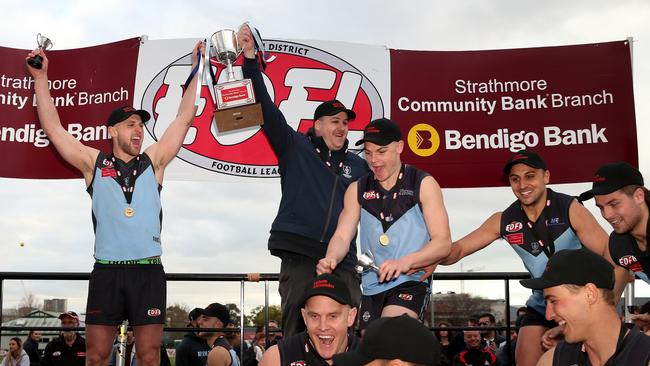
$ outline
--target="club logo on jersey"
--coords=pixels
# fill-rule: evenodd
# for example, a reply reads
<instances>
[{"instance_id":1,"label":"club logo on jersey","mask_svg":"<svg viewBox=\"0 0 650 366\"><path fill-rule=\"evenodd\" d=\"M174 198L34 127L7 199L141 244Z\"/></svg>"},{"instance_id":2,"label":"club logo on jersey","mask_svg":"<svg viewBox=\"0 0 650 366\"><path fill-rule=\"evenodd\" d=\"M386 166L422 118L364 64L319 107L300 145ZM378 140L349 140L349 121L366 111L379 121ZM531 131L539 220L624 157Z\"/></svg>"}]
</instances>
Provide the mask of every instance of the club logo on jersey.
<instances>
[{"instance_id":1,"label":"club logo on jersey","mask_svg":"<svg viewBox=\"0 0 650 366\"><path fill-rule=\"evenodd\" d=\"M350 166L348 165L343 165L342 168L342 174L345 178L349 179L352 178L351 171L352 170Z\"/></svg>"},{"instance_id":2,"label":"club logo on jersey","mask_svg":"<svg viewBox=\"0 0 650 366\"><path fill-rule=\"evenodd\" d=\"M161 310L157 308L152 308L147 311L147 315L150 317L156 317L161 315Z\"/></svg>"},{"instance_id":3,"label":"club logo on jersey","mask_svg":"<svg viewBox=\"0 0 650 366\"><path fill-rule=\"evenodd\" d=\"M290 363L290 366L305 366L307 365L306 361L302 360L298 361L295 361Z\"/></svg>"},{"instance_id":4,"label":"club logo on jersey","mask_svg":"<svg viewBox=\"0 0 650 366\"><path fill-rule=\"evenodd\" d=\"M520 231L523 227L522 223L520 222L514 221L512 222L506 226L505 230L508 232L513 233L511 232L516 232Z\"/></svg>"},{"instance_id":5,"label":"club logo on jersey","mask_svg":"<svg viewBox=\"0 0 650 366\"><path fill-rule=\"evenodd\" d=\"M350 135L357 134L361 136L364 127L369 121L384 116L384 109L380 94L371 81L361 71L344 59L313 46L289 41L265 40L265 47L276 59L269 64L263 75L264 81L271 98L282 112L291 127L300 132L306 132L313 124L313 112L322 101L337 99L356 112L357 117L348 124ZM218 174L257 178L279 178L278 160L260 126L227 133L218 133L212 123L214 107L209 86L203 85L200 106L194 121L177 156L181 159L199 168ZM141 108L151 113L152 119L146 125L148 133L157 141L175 118L182 95L182 86L190 72L191 56L187 54L164 68L151 80L143 96ZM219 83L225 81L227 77L223 67L212 58L210 62ZM241 75L242 56L234 65L236 74Z\"/></svg>"},{"instance_id":6,"label":"club logo on jersey","mask_svg":"<svg viewBox=\"0 0 650 366\"><path fill-rule=\"evenodd\" d=\"M366 200L380 199L380 195L379 192L372 190L371 190L363 193L363 198Z\"/></svg>"}]
</instances>

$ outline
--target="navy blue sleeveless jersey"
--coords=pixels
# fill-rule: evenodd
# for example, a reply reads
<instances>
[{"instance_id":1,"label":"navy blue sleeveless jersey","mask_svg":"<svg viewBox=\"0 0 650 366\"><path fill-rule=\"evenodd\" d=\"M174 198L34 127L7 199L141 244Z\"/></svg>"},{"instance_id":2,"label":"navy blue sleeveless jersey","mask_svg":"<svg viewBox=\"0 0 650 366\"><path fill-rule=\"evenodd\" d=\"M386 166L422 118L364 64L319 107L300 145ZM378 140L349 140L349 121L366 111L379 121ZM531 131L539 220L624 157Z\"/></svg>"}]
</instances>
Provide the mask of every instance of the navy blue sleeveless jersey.
<instances>
[{"instance_id":1,"label":"navy blue sleeveless jersey","mask_svg":"<svg viewBox=\"0 0 650 366\"><path fill-rule=\"evenodd\" d=\"M524 265L534 278L541 277L549 259L533 230L528 224L529 220L523 210L518 200L510 205L501 215L500 234L503 239L507 241L523 261ZM548 217L539 217L533 225L537 227L538 231L544 230L549 239L554 242L555 252L566 249L580 249L581 243L570 223L569 208L575 198L565 194L555 192L547 188ZM526 305L534 309L541 314L545 314L546 304L541 290L533 290L533 294L529 298Z\"/></svg>"},{"instance_id":2,"label":"navy blue sleeveless jersey","mask_svg":"<svg viewBox=\"0 0 650 366\"><path fill-rule=\"evenodd\" d=\"M622 344L613 357L606 362L605 366L645 366L650 365L650 337L641 332L638 327L634 326L625 337ZM553 366L571 366L575 365L586 366L591 366L587 353L582 351L583 343L568 343L562 341L556 346L553 357Z\"/></svg>"},{"instance_id":3,"label":"navy blue sleeveless jersey","mask_svg":"<svg viewBox=\"0 0 650 366\"><path fill-rule=\"evenodd\" d=\"M386 191L374 178L374 174L370 173L358 180L358 201L361 206L360 232L361 253L371 253L375 262L378 266L388 259L396 259L419 250L429 242L430 238L420 204L420 186L423 179L430 174L409 165L404 165L402 177L390 191ZM362 276L363 294L367 296L381 293L407 281L418 281L423 272L417 272L409 276L403 274L395 280L382 283L378 283L378 274L374 271L365 271ZM387 245L380 244L380 236L385 233L383 223L387 227L386 234L391 242Z\"/></svg>"}]
</instances>

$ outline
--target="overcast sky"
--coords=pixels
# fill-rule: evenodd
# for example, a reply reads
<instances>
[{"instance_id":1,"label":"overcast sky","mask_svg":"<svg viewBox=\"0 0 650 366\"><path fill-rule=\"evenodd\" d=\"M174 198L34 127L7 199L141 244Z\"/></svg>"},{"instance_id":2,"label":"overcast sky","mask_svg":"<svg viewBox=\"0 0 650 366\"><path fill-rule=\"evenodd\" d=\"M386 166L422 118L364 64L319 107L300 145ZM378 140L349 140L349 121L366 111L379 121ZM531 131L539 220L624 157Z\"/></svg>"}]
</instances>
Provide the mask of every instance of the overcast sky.
<instances>
[{"instance_id":1,"label":"overcast sky","mask_svg":"<svg viewBox=\"0 0 650 366\"><path fill-rule=\"evenodd\" d=\"M647 102L650 92L650 1L505 1L338 1L178 1L83 1L21 2L2 0L0 4L3 14L0 24L0 46L27 49L35 47L35 34L40 32L52 38L56 49L87 47L147 34L149 39L202 38L220 29L236 27L248 19L268 38L310 39L349 42L417 50L475 50L548 46L613 41L633 37L633 61L635 100L641 171L650 178L650 151L645 143L650 133L650 109ZM236 273L279 271L279 260L269 254L266 248L269 228L279 201L279 184L245 184L165 181L162 195L164 214L162 239L164 247L163 263L167 272ZM93 261L93 237L89 198L82 180L48 181L0 179L0 271L90 271ZM458 239L482 223L492 213L503 209L515 198L508 187L484 189L447 189L443 191L449 215L453 239ZM4 284L3 307L14 307L24 292L31 292L39 298L68 297L71 310L85 310L86 282L8 282ZM180 303L192 307L214 302L239 302L238 285L171 283L168 290L168 303ZM441 271L475 270L486 271L525 271L517 255L501 240L483 251ZM503 297L502 283L466 283L465 291L493 298ZM575 195L587 189L589 184L551 186L556 190ZM529 292L512 283L513 304L522 304ZM434 284L434 291L459 291L459 281ZM263 302L261 286L252 285L249 306ZM650 296L649 287L637 281L637 295ZM609 233L610 228L595 210L592 202L586 203ZM279 296L273 286L271 302L279 303Z\"/></svg>"}]
</instances>

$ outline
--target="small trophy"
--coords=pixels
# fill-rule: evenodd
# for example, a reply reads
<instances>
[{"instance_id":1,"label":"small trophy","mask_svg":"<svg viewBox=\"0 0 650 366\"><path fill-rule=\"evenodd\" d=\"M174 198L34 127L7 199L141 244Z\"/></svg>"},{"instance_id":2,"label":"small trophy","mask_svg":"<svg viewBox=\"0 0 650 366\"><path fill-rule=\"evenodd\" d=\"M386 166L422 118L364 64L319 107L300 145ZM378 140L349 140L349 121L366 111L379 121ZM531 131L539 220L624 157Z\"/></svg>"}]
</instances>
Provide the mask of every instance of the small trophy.
<instances>
[{"instance_id":1,"label":"small trophy","mask_svg":"<svg viewBox=\"0 0 650 366\"><path fill-rule=\"evenodd\" d=\"M358 256L357 266L357 270L358 272L360 268L362 272L371 269L377 272L381 271L380 270L379 267L375 264L371 254L369 253L364 253Z\"/></svg>"},{"instance_id":2,"label":"small trophy","mask_svg":"<svg viewBox=\"0 0 650 366\"><path fill-rule=\"evenodd\" d=\"M210 37L211 45L208 54L226 67L227 77L227 82L214 85L215 106L214 117L219 132L225 132L259 125L263 124L263 118L261 104L256 102L251 79L245 79L237 80L233 68L233 64L242 51L239 46L235 31L231 29L224 29L215 33Z\"/></svg>"},{"instance_id":3,"label":"small trophy","mask_svg":"<svg viewBox=\"0 0 650 366\"><path fill-rule=\"evenodd\" d=\"M37 44L39 48L46 51L52 48L53 44L49 38L38 33L37 38ZM42 56L38 55L37 56L29 58L26 62L32 67L36 69L41 69L43 60Z\"/></svg>"},{"instance_id":4,"label":"small trophy","mask_svg":"<svg viewBox=\"0 0 650 366\"><path fill-rule=\"evenodd\" d=\"M119 327L118 341L117 343L116 366L124 366L126 363L127 332L128 328L128 320L124 320Z\"/></svg>"}]
</instances>

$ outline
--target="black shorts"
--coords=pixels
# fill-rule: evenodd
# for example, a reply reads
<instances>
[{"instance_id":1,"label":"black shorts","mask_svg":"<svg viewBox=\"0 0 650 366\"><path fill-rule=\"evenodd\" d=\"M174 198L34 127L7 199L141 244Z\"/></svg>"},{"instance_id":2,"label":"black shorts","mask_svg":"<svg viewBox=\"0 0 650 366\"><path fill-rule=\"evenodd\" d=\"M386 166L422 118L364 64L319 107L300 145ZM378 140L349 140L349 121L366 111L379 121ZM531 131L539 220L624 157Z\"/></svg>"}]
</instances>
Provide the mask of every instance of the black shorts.
<instances>
[{"instance_id":1,"label":"black shorts","mask_svg":"<svg viewBox=\"0 0 650 366\"><path fill-rule=\"evenodd\" d=\"M96 263L90 276L85 324L98 325L112 325L116 326L127 318L131 325L164 324L166 317L166 280L163 266L159 264L125 265L101 264Z\"/></svg>"},{"instance_id":2,"label":"black shorts","mask_svg":"<svg viewBox=\"0 0 650 366\"><path fill-rule=\"evenodd\" d=\"M520 327L531 326L543 326L550 329L559 325L554 321L547 320L543 314L541 314L532 308L530 307L526 307L526 312L521 321Z\"/></svg>"},{"instance_id":3,"label":"black shorts","mask_svg":"<svg viewBox=\"0 0 650 366\"><path fill-rule=\"evenodd\" d=\"M430 287L428 282L409 281L401 284L389 290L375 295L367 296L362 296L361 307L359 313L359 328L364 329L373 321L381 317L381 314L384 307L391 305L401 306L413 311L417 314L421 321L430 297Z\"/></svg>"}]
</instances>

